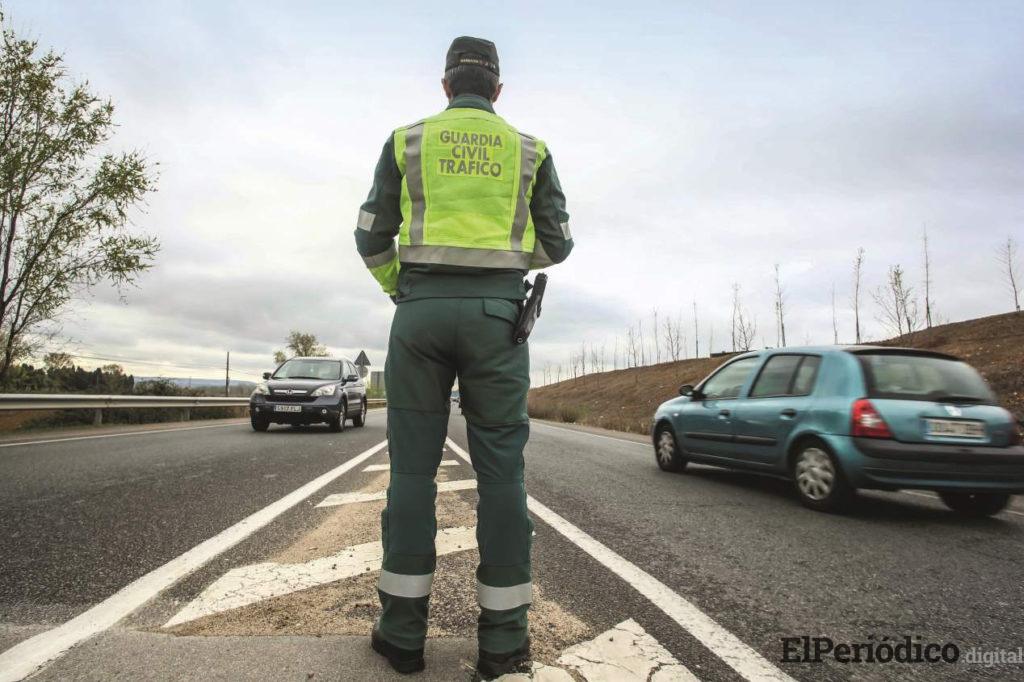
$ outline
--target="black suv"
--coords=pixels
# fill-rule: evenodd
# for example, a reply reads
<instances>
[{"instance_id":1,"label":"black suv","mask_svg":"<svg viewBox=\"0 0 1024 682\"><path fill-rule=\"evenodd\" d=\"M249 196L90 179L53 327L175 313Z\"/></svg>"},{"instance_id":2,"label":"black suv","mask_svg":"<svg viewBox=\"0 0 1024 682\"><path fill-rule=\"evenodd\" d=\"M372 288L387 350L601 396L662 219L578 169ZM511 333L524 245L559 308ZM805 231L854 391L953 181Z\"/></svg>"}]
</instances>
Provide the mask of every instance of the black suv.
<instances>
[{"instance_id":1,"label":"black suv","mask_svg":"<svg viewBox=\"0 0 1024 682\"><path fill-rule=\"evenodd\" d=\"M287 360L273 373L263 373L264 381L257 386L250 398L250 413L252 428L257 431L266 431L271 423L306 425L313 423L327 423L333 432L344 430L346 420L351 419L354 426L361 427L365 424L367 409L366 388L353 363L346 359L314 357L298 357Z\"/></svg>"}]
</instances>

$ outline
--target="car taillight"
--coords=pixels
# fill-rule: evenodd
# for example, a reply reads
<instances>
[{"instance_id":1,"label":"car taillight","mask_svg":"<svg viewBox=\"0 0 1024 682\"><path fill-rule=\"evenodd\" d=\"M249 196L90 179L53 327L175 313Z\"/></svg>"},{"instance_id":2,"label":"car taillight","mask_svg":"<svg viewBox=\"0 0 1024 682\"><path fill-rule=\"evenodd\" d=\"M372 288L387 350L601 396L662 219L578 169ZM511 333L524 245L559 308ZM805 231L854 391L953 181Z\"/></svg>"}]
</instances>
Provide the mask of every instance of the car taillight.
<instances>
[{"instance_id":1,"label":"car taillight","mask_svg":"<svg viewBox=\"0 0 1024 682\"><path fill-rule=\"evenodd\" d=\"M885 421L870 401L866 399L860 399L853 404L852 413L851 435L855 437L879 438L892 439L892 433Z\"/></svg>"}]
</instances>

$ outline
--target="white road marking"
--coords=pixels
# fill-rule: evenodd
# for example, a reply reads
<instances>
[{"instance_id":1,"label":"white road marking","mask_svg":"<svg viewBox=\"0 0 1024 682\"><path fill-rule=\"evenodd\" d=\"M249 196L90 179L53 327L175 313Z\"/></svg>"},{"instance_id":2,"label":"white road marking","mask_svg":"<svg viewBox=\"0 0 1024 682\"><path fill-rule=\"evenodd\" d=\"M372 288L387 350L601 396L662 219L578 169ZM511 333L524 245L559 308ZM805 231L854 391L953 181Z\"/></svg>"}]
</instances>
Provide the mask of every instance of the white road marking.
<instances>
[{"instance_id":1,"label":"white road marking","mask_svg":"<svg viewBox=\"0 0 1024 682\"><path fill-rule=\"evenodd\" d=\"M81 436L29 441L22 441L10 443L0 443L0 448L36 445L85 440L120 437L146 435L163 433L204 429L221 428L246 424L243 420L231 423L197 426L146 430Z\"/></svg>"},{"instance_id":2,"label":"white road marking","mask_svg":"<svg viewBox=\"0 0 1024 682\"><path fill-rule=\"evenodd\" d=\"M590 640L575 645L566 649L556 662L562 668L536 663L532 664L528 672L508 674L497 679L502 682L569 682L581 678L587 682L700 682L695 676L637 623L630 618ZM574 677L567 669L575 673Z\"/></svg>"},{"instance_id":3,"label":"white road marking","mask_svg":"<svg viewBox=\"0 0 1024 682\"><path fill-rule=\"evenodd\" d=\"M165 624L166 628L213 614L249 605L268 599L379 570L383 559L382 541L376 541L349 547L333 555L314 559L300 564L281 564L270 562L234 568L210 585L197 597ZM444 555L477 548L475 527L454 527L438 531L436 538L437 556Z\"/></svg>"},{"instance_id":4,"label":"white road marking","mask_svg":"<svg viewBox=\"0 0 1024 682\"><path fill-rule=\"evenodd\" d=\"M33 673L74 646L115 624L167 588L223 552L239 543L324 487L340 476L364 462L387 446L386 439L304 485L273 503L249 516L160 567L139 578L110 597L63 624L26 640L0 654L0 682L16 682Z\"/></svg>"},{"instance_id":5,"label":"white road marking","mask_svg":"<svg viewBox=\"0 0 1024 682\"><path fill-rule=\"evenodd\" d=\"M390 464L386 463L382 464L375 464L369 465L362 470L364 472L390 471ZM458 466L460 462L453 460L442 460L440 463L441 466Z\"/></svg>"},{"instance_id":6,"label":"white road marking","mask_svg":"<svg viewBox=\"0 0 1024 682\"><path fill-rule=\"evenodd\" d=\"M591 640L569 648L557 659L558 664L572 668L586 680L617 680L623 682L645 682L650 679L660 682L699 682L697 678L634 620L629 619Z\"/></svg>"},{"instance_id":7,"label":"white road marking","mask_svg":"<svg viewBox=\"0 0 1024 682\"><path fill-rule=\"evenodd\" d=\"M368 493L342 493L329 495L323 501L316 505L317 508L329 507L370 501L385 500L387 495L386 491ZM476 479L465 479L467 480L448 481L437 483L437 493L475 489L477 484Z\"/></svg>"},{"instance_id":8,"label":"white road marking","mask_svg":"<svg viewBox=\"0 0 1024 682\"><path fill-rule=\"evenodd\" d=\"M556 426L548 423L531 420L531 428L534 426L539 426L565 432L618 442L646 448L653 447L652 445L627 439L592 433L586 431Z\"/></svg>"},{"instance_id":9,"label":"white road marking","mask_svg":"<svg viewBox=\"0 0 1024 682\"><path fill-rule=\"evenodd\" d=\"M941 499L936 494L922 491L908 490L902 490L901 493L927 498L941 503ZM1005 513L1024 517L1024 512L1018 511L1011 509L1007 509L999 513Z\"/></svg>"},{"instance_id":10,"label":"white road marking","mask_svg":"<svg viewBox=\"0 0 1024 682\"><path fill-rule=\"evenodd\" d=\"M529 495L527 501L529 510L640 593L747 680L786 682L795 682L790 677L728 631L690 602L637 566L622 557ZM454 452L469 462L469 454L449 438L447 442Z\"/></svg>"}]
</instances>

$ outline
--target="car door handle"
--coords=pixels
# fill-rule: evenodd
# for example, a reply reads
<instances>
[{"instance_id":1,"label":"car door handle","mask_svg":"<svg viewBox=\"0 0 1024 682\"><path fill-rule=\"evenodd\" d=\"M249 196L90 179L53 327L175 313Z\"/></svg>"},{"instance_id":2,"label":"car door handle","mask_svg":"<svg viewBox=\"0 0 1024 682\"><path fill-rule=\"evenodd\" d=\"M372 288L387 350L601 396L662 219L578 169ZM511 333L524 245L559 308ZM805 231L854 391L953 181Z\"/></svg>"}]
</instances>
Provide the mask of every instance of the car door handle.
<instances>
[{"instance_id":1,"label":"car door handle","mask_svg":"<svg viewBox=\"0 0 1024 682\"><path fill-rule=\"evenodd\" d=\"M797 410L790 408L788 408L781 411L781 416L786 417L795 417L797 414Z\"/></svg>"},{"instance_id":2,"label":"car door handle","mask_svg":"<svg viewBox=\"0 0 1024 682\"><path fill-rule=\"evenodd\" d=\"M731 415L731 411L728 409L723 409L719 411L719 416L723 417L727 417Z\"/></svg>"}]
</instances>

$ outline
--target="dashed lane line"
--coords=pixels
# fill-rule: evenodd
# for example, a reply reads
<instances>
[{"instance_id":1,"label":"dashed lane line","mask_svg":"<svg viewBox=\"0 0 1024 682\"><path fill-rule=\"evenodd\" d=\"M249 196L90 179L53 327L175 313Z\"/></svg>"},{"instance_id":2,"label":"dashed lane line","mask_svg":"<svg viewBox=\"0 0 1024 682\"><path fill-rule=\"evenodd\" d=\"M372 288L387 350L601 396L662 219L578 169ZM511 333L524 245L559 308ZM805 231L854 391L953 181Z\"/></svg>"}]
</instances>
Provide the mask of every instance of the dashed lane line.
<instances>
[{"instance_id":1,"label":"dashed lane line","mask_svg":"<svg viewBox=\"0 0 1024 682\"><path fill-rule=\"evenodd\" d=\"M213 614L245 606L268 599L353 577L372 571L379 571L383 558L382 542L378 540L346 548L332 555L296 564L284 564L269 562L238 567L230 570L210 585L197 597L168 621L163 627L167 628ZM440 556L477 548L475 527L455 527L439 530L436 539L436 553Z\"/></svg>"},{"instance_id":2,"label":"dashed lane line","mask_svg":"<svg viewBox=\"0 0 1024 682\"><path fill-rule=\"evenodd\" d=\"M362 471L365 472L369 472L390 471L390 463L382 463L380 464L367 465ZM458 466L460 462L453 460L442 460L440 463L441 466Z\"/></svg>"},{"instance_id":3,"label":"dashed lane line","mask_svg":"<svg viewBox=\"0 0 1024 682\"><path fill-rule=\"evenodd\" d=\"M387 490L368 493L357 492L332 494L316 505L317 508L330 507L363 502L383 500L387 499ZM465 479L467 480L446 481L437 483L437 493L475 489L477 484L476 479Z\"/></svg>"},{"instance_id":4,"label":"dashed lane line","mask_svg":"<svg viewBox=\"0 0 1024 682\"><path fill-rule=\"evenodd\" d=\"M61 625L23 641L0 654L0 682L16 682L32 674L76 645L110 627L182 578L193 572L218 555L247 538L348 471L358 466L387 446L386 439L309 482L273 503L249 516L158 568L139 578L110 597Z\"/></svg>"},{"instance_id":5,"label":"dashed lane line","mask_svg":"<svg viewBox=\"0 0 1024 682\"><path fill-rule=\"evenodd\" d=\"M97 439L132 436L139 436L164 433L218 428L235 427L247 423L243 421L231 422L233 423L159 429L146 430L68 437L42 440L22 441L10 443L0 443L0 448L27 446L65 442Z\"/></svg>"},{"instance_id":6,"label":"dashed lane line","mask_svg":"<svg viewBox=\"0 0 1024 682\"><path fill-rule=\"evenodd\" d=\"M529 495L526 502L530 511L570 541L619 577L645 597L743 677L751 681L795 682L794 680L691 603L666 585L624 558ZM448 437L447 442L452 450L466 461L470 461L469 454Z\"/></svg>"}]
</instances>

